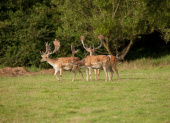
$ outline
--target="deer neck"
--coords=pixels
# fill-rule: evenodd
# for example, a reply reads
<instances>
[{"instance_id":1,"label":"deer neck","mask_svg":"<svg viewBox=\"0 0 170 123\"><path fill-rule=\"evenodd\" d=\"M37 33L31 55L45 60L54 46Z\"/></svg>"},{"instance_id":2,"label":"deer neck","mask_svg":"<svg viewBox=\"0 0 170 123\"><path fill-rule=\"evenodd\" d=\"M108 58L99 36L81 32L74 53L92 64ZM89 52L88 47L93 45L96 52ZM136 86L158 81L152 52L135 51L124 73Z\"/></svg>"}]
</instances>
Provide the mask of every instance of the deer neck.
<instances>
[{"instance_id":1,"label":"deer neck","mask_svg":"<svg viewBox=\"0 0 170 123\"><path fill-rule=\"evenodd\" d=\"M54 67L55 66L55 62L56 60L55 59L47 58L47 61L50 65Z\"/></svg>"},{"instance_id":2,"label":"deer neck","mask_svg":"<svg viewBox=\"0 0 170 123\"><path fill-rule=\"evenodd\" d=\"M85 58L81 59L83 60L78 61L78 63L80 67L84 67L85 65Z\"/></svg>"},{"instance_id":3,"label":"deer neck","mask_svg":"<svg viewBox=\"0 0 170 123\"><path fill-rule=\"evenodd\" d=\"M90 52L90 56L93 56L93 52Z\"/></svg>"},{"instance_id":4,"label":"deer neck","mask_svg":"<svg viewBox=\"0 0 170 123\"><path fill-rule=\"evenodd\" d=\"M94 52L92 51L90 51L90 56L94 56Z\"/></svg>"}]
</instances>

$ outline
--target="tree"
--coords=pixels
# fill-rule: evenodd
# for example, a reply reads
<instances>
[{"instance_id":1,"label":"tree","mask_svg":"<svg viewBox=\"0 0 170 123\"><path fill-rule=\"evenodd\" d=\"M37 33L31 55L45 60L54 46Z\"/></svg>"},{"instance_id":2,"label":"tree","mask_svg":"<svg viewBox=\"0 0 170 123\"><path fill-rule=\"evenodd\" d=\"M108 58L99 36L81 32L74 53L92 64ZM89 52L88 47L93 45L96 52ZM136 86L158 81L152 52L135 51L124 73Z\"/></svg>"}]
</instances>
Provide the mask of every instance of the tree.
<instances>
[{"instance_id":1,"label":"tree","mask_svg":"<svg viewBox=\"0 0 170 123\"><path fill-rule=\"evenodd\" d=\"M136 38L140 38L141 35L147 34L153 32L153 30L157 29L159 24L159 29L162 29L162 34L168 42L168 22L159 20L163 25L160 24L161 23L155 24L158 15L164 16L160 11L167 15L167 11L167 6L164 6L166 2L161 3L161 1L155 1L155 2L144 0L137 1L129 0L105 0L107 1L99 0L78 0L74 1L65 0L65 1L53 3L59 5L59 10L61 14L61 27L56 31L57 37L62 37L68 41L70 41L74 36L74 40L78 41L80 36L80 35L84 35L88 36L87 40L88 44L95 44L97 39L98 35L103 34L105 37L105 42L103 43L105 48L109 54L117 54L119 47L123 47L120 56L124 57L127 53ZM127 40L129 43L126 48L125 43ZM153 18L151 18L150 14L154 14ZM154 10L156 12L150 12L150 10ZM169 16L166 17L165 21ZM167 31L164 30L167 29Z\"/></svg>"},{"instance_id":2,"label":"tree","mask_svg":"<svg viewBox=\"0 0 170 123\"><path fill-rule=\"evenodd\" d=\"M82 59L84 51L80 41L80 36L84 35L86 39L85 41L85 45L98 45L100 42L97 37L101 34L105 36L105 41L103 42L104 48L99 48L100 54L112 54L114 55L119 54L119 58L124 58L130 49L135 40L140 38L155 31L159 32L164 40L168 42L170 38L169 21L170 16L169 11L168 0L135 0L87 0L42 0L0 0L0 15L1 13L0 22L0 63L5 65L12 66L29 66L33 65L38 67L40 64L39 62L40 56L39 51L43 50L47 41L51 43L56 38L61 41L61 47L57 55L58 56L67 56L71 55L70 45L73 44L80 50L77 55ZM41 65L46 66L46 64L41 64ZM56 55L52 56L56 57Z\"/></svg>"},{"instance_id":3,"label":"tree","mask_svg":"<svg viewBox=\"0 0 170 123\"><path fill-rule=\"evenodd\" d=\"M38 67L40 63L40 51L44 49L45 43L45 42L49 41L52 42L55 38L55 32L57 25L56 21L57 15L55 10L54 12L54 7L50 6L49 2L51 2L48 0L41 2L39 0L35 1L9 0L4 4L0 7L7 10L3 12L3 15L0 22L0 36L1 38L0 43L1 49L0 54L1 58L0 62L4 64L4 65L13 66L29 66L33 65ZM55 17L53 16L55 13Z\"/></svg>"}]
</instances>

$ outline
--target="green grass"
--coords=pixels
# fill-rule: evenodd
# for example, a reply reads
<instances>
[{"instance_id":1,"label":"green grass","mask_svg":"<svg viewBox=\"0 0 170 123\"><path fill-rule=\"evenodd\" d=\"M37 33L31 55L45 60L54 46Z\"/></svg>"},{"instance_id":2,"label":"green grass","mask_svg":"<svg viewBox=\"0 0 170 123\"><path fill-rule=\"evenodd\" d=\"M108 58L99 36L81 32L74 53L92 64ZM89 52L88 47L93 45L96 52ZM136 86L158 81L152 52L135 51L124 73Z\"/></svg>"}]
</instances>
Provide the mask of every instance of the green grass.
<instances>
[{"instance_id":1,"label":"green grass","mask_svg":"<svg viewBox=\"0 0 170 123\"><path fill-rule=\"evenodd\" d=\"M117 81L117 77L114 73L114 79L110 82L105 82L104 72L102 72L100 81L94 81L94 72L93 75L93 81L82 81L79 73L77 73L77 76L74 82L71 81L72 77L72 73L64 72L63 81L57 81L53 75L40 75L32 76L10 77L4 77L0 78L0 122L26 122L30 123L35 122L47 122L64 123L68 122L75 123L89 123L91 122L102 123L111 122L109 123L118 122L125 122L134 123L138 122L157 123L163 122L162 123L170 122L170 66L168 65L162 67L156 67L140 69L136 68L136 69L119 70L120 76L120 81Z\"/></svg>"}]
</instances>

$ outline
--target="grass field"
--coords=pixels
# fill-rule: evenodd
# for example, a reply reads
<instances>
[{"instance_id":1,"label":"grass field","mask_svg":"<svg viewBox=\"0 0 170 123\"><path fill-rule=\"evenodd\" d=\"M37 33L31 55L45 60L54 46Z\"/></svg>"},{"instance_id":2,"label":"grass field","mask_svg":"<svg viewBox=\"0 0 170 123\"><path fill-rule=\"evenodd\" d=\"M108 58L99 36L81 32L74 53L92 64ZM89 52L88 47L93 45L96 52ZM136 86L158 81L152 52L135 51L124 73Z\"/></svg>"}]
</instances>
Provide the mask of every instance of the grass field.
<instances>
[{"instance_id":1,"label":"grass field","mask_svg":"<svg viewBox=\"0 0 170 123\"><path fill-rule=\"evenodd\" d=\"M74 82L71 81L72 77L72 73L68 72L64 72L63 81L57 81L53 75L40 75L32 76L10 77L0 77L0 122L29 122L27 123L37 122L72 123L102 123L111 122L109 123L118 122L141 123L145 122L150 123L166 123L170 122L170 64L162 67L140 68L124 69L119 69L120 77L120 81L117 81L117 77L114 73L114 80L110 82L105 82L104 72L102 72L100 81L82 81L80 74L77 73L77 76ZM93 78L94 80L94 73Z\"/></svg>"}]
</instances>

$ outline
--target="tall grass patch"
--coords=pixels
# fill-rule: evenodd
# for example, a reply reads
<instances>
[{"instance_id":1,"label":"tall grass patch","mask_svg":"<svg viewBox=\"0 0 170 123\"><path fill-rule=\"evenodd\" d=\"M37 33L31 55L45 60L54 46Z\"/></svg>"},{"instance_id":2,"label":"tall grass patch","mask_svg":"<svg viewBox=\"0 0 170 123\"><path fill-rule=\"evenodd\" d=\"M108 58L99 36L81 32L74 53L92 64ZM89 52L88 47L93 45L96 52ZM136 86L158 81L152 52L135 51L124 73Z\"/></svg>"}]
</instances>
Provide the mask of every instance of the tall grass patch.
<instances>
[{"instance_id":1,"label":"tall grass patch","mask_svg":"<svg viewBox=\"0 0 170 123\"><path fill-rule=\"evenodd\" d=\"M138 59L133 61L126 61L118 65L120 67L118 68L122 70L129 69L145 69L157 67L161 66L165 66L170 64L170 55L167 55L162 57L156 58L150 58L152 57Z\"/></svg>"}]
</instances>

